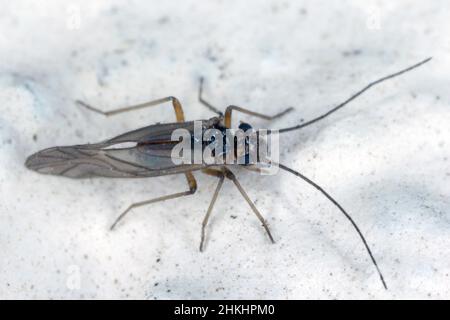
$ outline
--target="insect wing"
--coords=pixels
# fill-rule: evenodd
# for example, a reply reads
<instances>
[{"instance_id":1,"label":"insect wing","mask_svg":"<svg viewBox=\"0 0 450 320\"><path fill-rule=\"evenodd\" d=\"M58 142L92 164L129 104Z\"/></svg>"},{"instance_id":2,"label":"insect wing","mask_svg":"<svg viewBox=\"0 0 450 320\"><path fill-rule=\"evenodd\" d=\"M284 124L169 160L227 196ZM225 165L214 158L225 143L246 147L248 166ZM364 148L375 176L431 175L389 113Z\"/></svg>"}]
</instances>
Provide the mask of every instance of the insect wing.
<instances>
[{"instance_id":1,"label":"insect wing","mask_svg":"<svg viewBox=\"0 0 450 320\"><path fill-rule=\"evenodd\" d=\"M119 178L126 178L147 177L186 172L203 168L203 164L195 165L187 164L175 165L172 159L172 149L175 144L171 139L172 131L178 128L183 128L193 132L194 122L185 122L154 125L131 131L100 143L49 148L38 152L30 156L25 163L28 168L45 174L60 175L72 178L83 178L97 176ZM122 148L113 146L126 142L133 142L137 144L132 147Z\"/></svg>"}]
</instances>

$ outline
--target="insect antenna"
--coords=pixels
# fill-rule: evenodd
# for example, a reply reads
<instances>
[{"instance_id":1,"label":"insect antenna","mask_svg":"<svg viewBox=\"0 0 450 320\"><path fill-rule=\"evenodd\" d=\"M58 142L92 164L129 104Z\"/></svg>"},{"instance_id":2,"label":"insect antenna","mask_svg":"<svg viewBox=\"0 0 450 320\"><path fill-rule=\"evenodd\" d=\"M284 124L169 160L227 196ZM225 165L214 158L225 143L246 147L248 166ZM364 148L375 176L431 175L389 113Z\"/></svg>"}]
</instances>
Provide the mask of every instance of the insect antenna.
<instances>
[{"instance_id":1,"label":"insect antenna","mask_svg":"<svg viewBox=\"0 0 450 320\"><path fill-rule=\"evenodd\" d=\"M340 109L359 96L370 88L386 80L391 79L416 68L424 64L432 59L432 57L430 57L418 63L407 68L402 70L379 79L370 83L362 89L354 94L349 98L345 101L341 103L327 112L313 119L301 124L295 126L282 129L279 130L279 133L287 132L300 129L308 126L318 121L323 119L333 113Z\"/></svg>"},{"instance_id":2,"label":"insect antenna","mask_svg":"<svg viewBox=\"0 0 450 320\"><path fill-rule=\"evenodd\" d=\"M337 201L322 188L317 184L299 172L292 169L282 164L278 163L278 166L282 169L293 174L298 177L302 179L309 184L314 187L318 190L334 204L344 215L350 222L359 235L377 271L381 281L385 289L387 290L387 286L383 276L381 272L369 246L366 240L358 226L351 216L349 215Z\"/></svg>"}]
</instances>

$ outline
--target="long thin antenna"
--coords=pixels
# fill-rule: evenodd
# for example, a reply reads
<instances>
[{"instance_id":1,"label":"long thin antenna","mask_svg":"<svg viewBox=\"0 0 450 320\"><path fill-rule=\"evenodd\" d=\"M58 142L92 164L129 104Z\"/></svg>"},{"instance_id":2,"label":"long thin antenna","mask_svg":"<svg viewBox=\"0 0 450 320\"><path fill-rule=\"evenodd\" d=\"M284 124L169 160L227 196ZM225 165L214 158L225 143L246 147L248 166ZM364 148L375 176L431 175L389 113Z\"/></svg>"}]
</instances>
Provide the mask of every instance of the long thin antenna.
<instances>
[{"instance_id":1,"label":"long thin antenna","mask_svg":"<svg viewBox=\"0 0 450 320\"><path fill-rule=\"evenodd\" d=\"M344 215L351 223L359 235L373 263L379 275L381 281L385 289L387 290L387 286L383 276L373 255L365 238L357 225L353 219L343 208L340 204L323 189L317 184L299 172L296 171L279 163L278 162L278 166L282 169L291 173L302 179L314 187L318 190L334 204Z\"/></svg>"},{"instance_id":2,"label":"long thin antenna","mask_svg":"<svg viewBox=\"0 0 450 320\"><path fill-rule=\"evenodd\" d=\"M371 87L384 81L395 77L412 70L424 64L432 59L432 56L414 65L400 71L384 77L372 82L346 100L329 111L307 122L291 127L285 128L278 131L281 133L300 129L310 125L318 121L323 119L341 108L359 96Z\"/></svg>"}]
</instances>

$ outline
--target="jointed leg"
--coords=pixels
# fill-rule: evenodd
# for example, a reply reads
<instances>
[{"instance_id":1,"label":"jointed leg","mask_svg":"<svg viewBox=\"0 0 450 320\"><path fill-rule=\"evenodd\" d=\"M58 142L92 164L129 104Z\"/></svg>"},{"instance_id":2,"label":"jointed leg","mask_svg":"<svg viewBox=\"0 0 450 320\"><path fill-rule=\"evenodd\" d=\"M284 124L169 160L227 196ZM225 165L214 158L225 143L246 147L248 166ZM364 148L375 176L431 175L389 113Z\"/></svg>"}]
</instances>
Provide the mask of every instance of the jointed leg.
<instances>
[{"instance_id":1,"label":"jointed leg","mask_svg":"<svg viewBox=\"0 0 450 320\"><path fill-rule=\"evenodd\" d=\"M250 199L246 193L233 173L228 169L222 166L222 170L210 169L201 170L206 174L211 175L219 178L220 179L213 195L213 197L202 224L202 230L200 247L200 251L203 251L203 247L205 236L205 229L207 224L214 205L216 201L221 188L225 177L233 181L236 186L240 192L262 224L266 231L272 243L275 243L268 226L260 213L254 204Z\"/></svg>"},{"instance_id":2,"label":"jointed leg","mask_svg":"<svg viewBox=\"0 0 450 320\"><path fill-rule=\"evenodd\" d=\"M293 110L292 106L275 115L271 116L270 116L255 112L249 110L238 106L231 105L226 108L225 114L225 118L224 122L226 127L229 128L231 127L231 120L232 112L233 110L238 111L242 113L261 118L267 120L273 120L282 116Z\"/></svg>"},{"instance_id":3,"label":"jointed leg","mask_svg":"<svg viewBox=\"0 0 450 320\"><path fill-rule=\"evenodd\" d=\"M200 79L199 85L198 98L200 103L201 103L212 111L218 114L218 115L222 115L222 112L210 104L210 103L203 99L202 95L203 91L203 87L204 79L202 76Z\"/></svg>"},{"instance_id":4,"label":"jointed leg","mask_svg":"<svg viewBox=\"0 0 450 320\"><path fill-rule=\"evenodd\" d=\"M205 237L205 230L211 213L221 188L222 187L225 176L223 172L218 170L210 169L206 169L202 171L209 175L215 176L219 178L219 181L217 185L212 199L202 223L201 236L201 240L199 249L202 253L203 250L203 246Z\"/></svg>"},{"instance_id":5,"label":"jointed leg","mask_svg":"<svg viewBox=\"0 0 450 320\"><path fill-rule=\"evenodd\" d=\"M177 98L171 96L159 99L144 103L126 107L116 109L108 111L103 111L97 108L93 107L86 103L76 99L76 103L94 112L107 116L115 115L120 113L132 111L158 105L167 102L171 101L175 111L177 122L184 122L184 115L181 104Z\"/></svg>"},{"instance_id":6,"label":"jointed leg","mask_svg":"<svg viewBox=\"0 0 450 320\"><path fill-rule=\"evenodd\" d=\"M235 176L229 169L225 169L225 174L228 179L232 180L236 187L237 187L241 194L250 206L255 214L262 224L268 235L272 243L275 243L268 226L264 219L254 204L250 199L245 191Z\"/></svg>"},{"instance_id":7,"label":"jointed leg","mask_svg":"<svg viewBox=\"0 0 450 320\"><path fill-rule=\"evenodd\" d=\"M177 193L156 198L140 202L134 203L127 208L114 222L111 226L109 230L113 230L118 223L118 222L122 220L128 212L134 208L146 205L153 203L181 197L194 194L196 192L197 186L196 181L192 173L189 172L185 174L188 182L189 188L189 190L184 192Z\"/></svg>"}]
</instances>

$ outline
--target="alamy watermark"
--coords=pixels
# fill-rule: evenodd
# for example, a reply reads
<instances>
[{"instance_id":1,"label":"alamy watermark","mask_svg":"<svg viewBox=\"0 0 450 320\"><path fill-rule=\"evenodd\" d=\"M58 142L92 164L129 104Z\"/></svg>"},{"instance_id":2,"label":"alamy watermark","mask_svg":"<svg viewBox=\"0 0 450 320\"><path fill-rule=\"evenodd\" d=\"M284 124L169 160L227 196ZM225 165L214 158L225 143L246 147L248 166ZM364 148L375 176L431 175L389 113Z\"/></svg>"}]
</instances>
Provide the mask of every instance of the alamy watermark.
<instances>
[{"instance_id":1,"label":"alamy watermark","mask_svg":"<svg viewBox=\"0 0 450 320\"><path fill-rule=\"evenodd\" d=\"M79 30L81 27L81 10L79 5L77 4L70 4L66 9L67 17L66 21L66 25L67 29L72 31L75 30Z\"/></svg>"},{"instance_id":2,"label":"alamy watermark","mask_svg":"<svg viewBox=\"0 0 450 320\"><path fill-rule=\"evenodd\" d=\"M260 129L256 130L250 128L246 130L240 129L231 129L203 128L203 121L194 121L194 131L183 128L179 128L173 131L170 140L179 142L172 148L171 159L175 165L189 164L193 165L197 164L212 165L238 165L257 166L262 175L275 175L278 171L279 149L279 132L275 130Z\"/></svg>"},{"instance_id":3,"label":"alamy watermark","mask_svg":"<svg viewBox=\"0 0 450 320\"><path fill-rule=\"evenodd\" d=\"M67 271L66 285L69 290L79 290L81 287L81 276L80 267L77 265L71 265L67 268L66 273Z\"/></svg>"}]
</instances>

